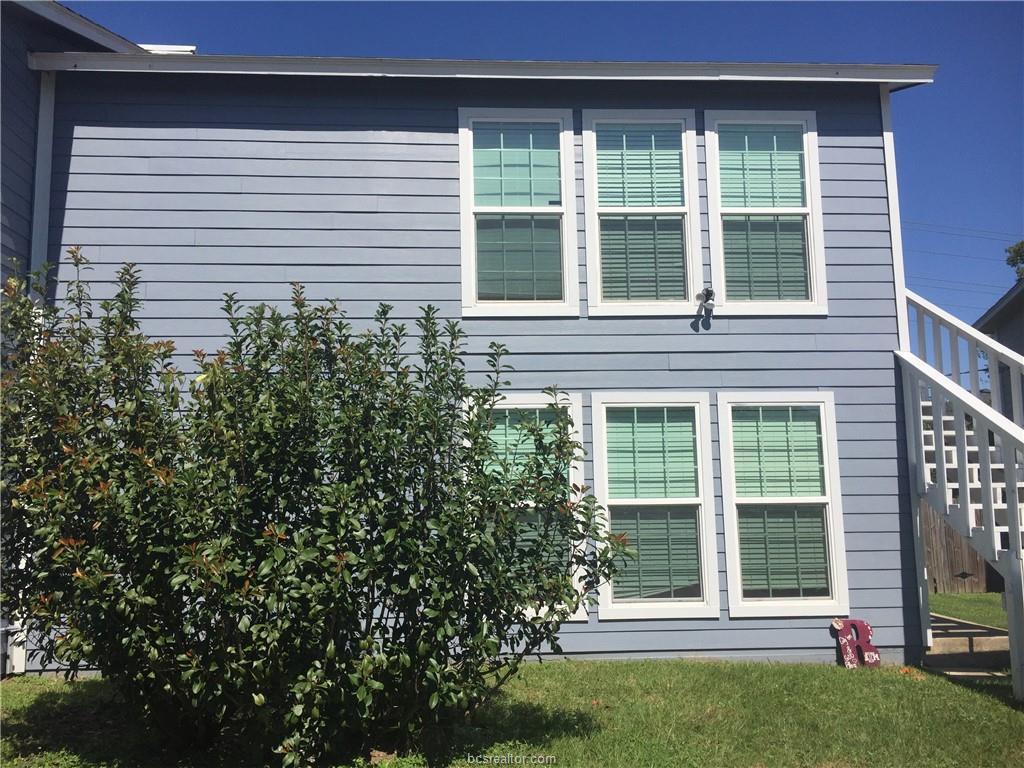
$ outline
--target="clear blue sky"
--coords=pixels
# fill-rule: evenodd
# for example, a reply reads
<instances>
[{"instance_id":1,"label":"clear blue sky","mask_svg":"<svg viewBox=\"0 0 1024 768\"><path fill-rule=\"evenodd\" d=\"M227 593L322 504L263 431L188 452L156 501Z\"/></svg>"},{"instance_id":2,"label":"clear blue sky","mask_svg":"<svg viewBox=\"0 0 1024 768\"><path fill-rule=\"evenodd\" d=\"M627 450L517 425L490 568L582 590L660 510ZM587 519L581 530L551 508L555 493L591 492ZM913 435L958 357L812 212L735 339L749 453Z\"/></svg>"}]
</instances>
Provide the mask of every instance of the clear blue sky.
<instances>
[{"instance_id":1,"label":"clear blue sky","mask_svg":"<svg viewBox=\"0 0 1024 768\"><path fill-rule=\"evenodd\" d=\"M894 118L907 276L911 288L970 322L1014 283L1013 272L1004 264L1004 247L1024 237L1024 3L802 3L628 3L594 2L551 3L143 2L66 2L68 6L136 42L197 44L201 53L516 59L569 59L938 63L937 83L894 94Z\"/></svg>"}]
</instances>

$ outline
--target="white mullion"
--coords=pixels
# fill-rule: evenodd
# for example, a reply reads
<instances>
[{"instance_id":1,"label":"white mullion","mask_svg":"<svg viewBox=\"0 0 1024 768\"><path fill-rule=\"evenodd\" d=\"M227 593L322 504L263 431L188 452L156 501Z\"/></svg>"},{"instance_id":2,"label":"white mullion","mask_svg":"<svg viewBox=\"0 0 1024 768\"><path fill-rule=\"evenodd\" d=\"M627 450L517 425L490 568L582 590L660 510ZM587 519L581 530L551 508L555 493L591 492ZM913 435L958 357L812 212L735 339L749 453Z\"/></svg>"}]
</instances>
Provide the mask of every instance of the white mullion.
<instances>
[{"instance_id":1,"label":"white mullion","mask_svg":"<svg viewBox=\"0 0 1024 768\"><path fill-rule=\"evenodd\" d=\"M617 498L608 500L609 506L698 506L702 504L702 499L698 497L691 498L681 497L669 497L659 498L655 497L639 498Z\"/></svg>"},{"instance_id":2,"label":"white mullion","mask_svg":"<svg viewBox=\"0 0 1024 768\"><path fill-rule=\"evenodd\" d=\"M758 497L736 496L736 503L739 506L752 505L776 505L780 506L791 505L818 505L830 503L831 499L829 494L820 496L768 497Z\"/></svg>"},{"instance_id":3,"label":"white mullion","mask_svg":"<svg viewBox=\"0 0 1024 768\"><path fill-rule=\"evenodd\" d=\"M810 209L805 207L721 207L719 209L720 214L724 216L731 215L764 215L768 216L797 215L810 216Z\"/></svg>"},{"instance_id":4,"label":"white mullion","mask_svg":"<svg viewBox=\"0 0 1024 768\"><path fill-rule=\"evenodd\" d=\"M599 206L597 208L597 215L687 215L688 211L686 206Z\"/></svg>"},{"instance_id":5,"label":"white mullion","mask_svg":"<svg viewBox=\"0 0 1024 768\"><path fill-rule=\"evenodd\" d=\"M473 211L474 215L479 214L504 215L540 215L547 214L564 216L564 206L478 206L474 205Z\"/></svg>"}]
</instances>

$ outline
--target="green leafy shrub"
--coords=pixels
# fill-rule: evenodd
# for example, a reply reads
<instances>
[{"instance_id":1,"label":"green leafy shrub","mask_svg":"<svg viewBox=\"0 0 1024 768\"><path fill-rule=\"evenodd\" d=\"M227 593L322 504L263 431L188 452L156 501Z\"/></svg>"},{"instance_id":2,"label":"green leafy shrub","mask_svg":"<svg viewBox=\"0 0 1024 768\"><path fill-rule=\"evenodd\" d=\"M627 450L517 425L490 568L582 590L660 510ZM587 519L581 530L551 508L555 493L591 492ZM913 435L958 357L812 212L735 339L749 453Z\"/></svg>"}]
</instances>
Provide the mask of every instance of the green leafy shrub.
<instances>
[{"instance_id":1,"label":"green leafy shrub","mask_svg":"<svg viewBox=\"0 0 1024 768\"><path fill-rule=\"evenodd\" d=\"M217 354L194 353L199 374L190 381L174 368L172 343L147 339L137 326L139 272L129 264L120 271L118 292L95 313L84 281L73 280L61 308L35 302L13 281L6 286L3 313L3 599L6 612L42 631L45 660L95 666L160 725L179 725L201 740L240 730L276 750L288 766L443 741L448 726L514 675L524 658L558 646L558 629L600 581L610 578L623 543L604 537L596 499L569 483L568 467L580 454L565 407L555 409L556 429L526 424L534 449L522 461L503 461L490 438L492 409L500 400L503 348L492 344L488 376L477 387L468 383L459 326L426 307L412 336L381 307L372 330L356 333L335 304L310 306L297 286L287 315L262 305L243 311L231 295L224 304L232 333ZM70 254L77 270L89 268L77 248Z\"/></svg>"}]
</instances>

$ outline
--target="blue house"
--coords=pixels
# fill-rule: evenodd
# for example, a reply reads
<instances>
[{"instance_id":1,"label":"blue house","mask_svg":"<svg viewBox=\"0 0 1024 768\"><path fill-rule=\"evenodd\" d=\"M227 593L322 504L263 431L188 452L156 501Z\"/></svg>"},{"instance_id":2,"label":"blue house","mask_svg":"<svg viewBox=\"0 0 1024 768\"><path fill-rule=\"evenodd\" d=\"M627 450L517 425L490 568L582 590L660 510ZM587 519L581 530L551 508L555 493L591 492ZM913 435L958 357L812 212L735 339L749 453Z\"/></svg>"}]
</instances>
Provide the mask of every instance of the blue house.
<instances>
[{"instance_id":1,"label":"blue house","mask_svg":"<svg viewBox=\"0 0 1024 768\"><path fill-rule=\"evenodd\" d=\"M566 655L601 657L709 656L834 661L833 617L867 620L884 660L916 660L929 643L926 564L918 529L920 504L931 504L1006 578L1016 691L1024 697L1024 586L1021 574L1021 488L1024 483L1024 358L905 289L890 103L895 93L932 82L934 67L918 65L469 61L226 56L158 52L134 45L51 3L3 4L3 255L5 272L56 263L59 281L70 274L64 250L78 244L92 263L92 295L107 298L124 261L142 265L145 331L175 341L187 372L193 348L216 349L228 330L219 305L228 290L245 302L287 303L290 281L303 282L311 299L340 298L355 323L369 322L379 302L394 304L398 318L411 319L429 302L465 326L472 367L482 372L488 341L506 343L514 370L500 438L513 445L518 411L545 409L544 386L562 388L587 454L578 471L609 512L609 526L629 537L639 557L562 631ZM996 370L1007 372L1009 416L994 411L979 395L1003 381Z\"/></svg>"}]
</instances>

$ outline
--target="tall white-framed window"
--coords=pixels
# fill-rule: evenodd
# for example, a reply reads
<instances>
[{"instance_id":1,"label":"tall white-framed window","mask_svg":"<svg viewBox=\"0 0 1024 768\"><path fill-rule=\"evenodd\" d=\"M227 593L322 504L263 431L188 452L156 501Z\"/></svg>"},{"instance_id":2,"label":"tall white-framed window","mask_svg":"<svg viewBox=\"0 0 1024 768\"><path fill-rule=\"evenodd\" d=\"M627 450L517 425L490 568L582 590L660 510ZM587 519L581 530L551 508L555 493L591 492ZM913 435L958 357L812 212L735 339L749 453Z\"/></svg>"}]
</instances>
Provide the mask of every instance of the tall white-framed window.
<instances>
[{"instance_id":1,"label":"tall white-framed window","mask_svg":"<svg viewBox=\"0 0 1024 768\"><path fill-rule=\"evenodd\" d=\"M730 617L807 616L832 616L848 614L849 605L834 397L830 391L778 392L750 391L717 394Z\"/></svg>"},{"instance_id":2,"label":"tall white-framed window","mask_svg":"<svg viewBox=\"0 0 1024 768\"><path fill-rule=\"evenodd\" d=\"M710 111L705 112L705 135L712 274L716 297L716 315L827 315L827 295L816 118L814 111Z\"/></svg>"},{"instance_id":3,"label":"tall white-framed window","mask_svg":"<svg viewBox=\"0 0 1024 768\"><path fill-rule=\"evenodd\" d=\"M573 439L582 443L582 425L583 421L582 396L578 393L560 393L557 404L553 403L551 397L542 392L506 392L493 409L491 435L499 454L504 460L513 462L528 457L536 449L532 439L522 427L523 423L549 424L554 421L554 407L567 409L573 425ZM579 456L569 467L569 485L581 488L584 484L583 466ZM588 609L584 600L568 621L588 621ZM583 580L579 580L581 590Z\"/></svg>"},{"instance_id":4,"label":"tall white-framed window","mask_svg":"<svg viewBox=\"0 0 1024 768\"><path fill-rule=\"evenodd\" d=\"M702 264L698 197L695 116L694 110L612 109L583 111L583 123L588 309L590 315L656 315L691 314L697 307L696 295L702 284Z\"/></svg>"},{"instance_id":5,"label":"tall white-framed window","mask_svg":"<svg viewBox=\"0 0 1024 768\"><path fill-rule=\"evenodd\" d=\"M612 581L599 589L599 620L718 617L719 599L712 477L709 398L705 392L596 392L592 394L593 448L595 494L607 511L608 532L625 537L638 556L626 563Z\"/></svg>"},{"instance_id":6,"label":"tall white-framed window","mask_svg":"<svg viewBox=\"0 0 1024 768\"><path fill-rule=\"evenodd\" d=\"M576 231L575 176L572 109L459 108L459 147L462 308L464 316L579 316L579 268Z\"/></svg>"}]
</instances>

